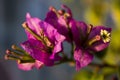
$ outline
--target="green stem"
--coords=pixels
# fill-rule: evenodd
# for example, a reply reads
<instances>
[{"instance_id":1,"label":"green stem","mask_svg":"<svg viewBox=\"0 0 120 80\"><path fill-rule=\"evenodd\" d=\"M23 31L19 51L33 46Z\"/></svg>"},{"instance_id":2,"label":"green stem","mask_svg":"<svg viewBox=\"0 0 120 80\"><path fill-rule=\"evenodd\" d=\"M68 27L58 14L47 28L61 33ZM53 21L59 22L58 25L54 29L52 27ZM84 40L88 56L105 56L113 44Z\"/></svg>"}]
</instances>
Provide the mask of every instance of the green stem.
<instances>
[{"instance_id":1,"label":"green stem","mask_svg":"<svg viewBox=\"0 0 120 80\"><path fill-rule=\"evenodd\" d=\"M98 67L98 68L111 67L111 68L117 68L117 66L116 65L110 65L110 64L103 63L104 64L92 63L88 65L89 67ZM64 58L60 61L59 62L55 63L55 65L58 65L63 63L67 63L67 62L75 62L73 58L69 58L67 56L64 55ZM119 77L120 77L120 72L119 72ZM120 66L119 66L119 69L120 69ZM120 70L119 70L120 71ZM120 80L120 79L119 80Z\"/></svg>"},{"instance_id":2,"label":"green stem","mask_svg":"<svg viewBox=\"0 0 120 80\"><path fill-rule=\"evenodd\" d=\"M45 35L41 33L43 35L41 36L37 34L31 29L28 27L27 23L23 23L23 28L33 35L37 40L42 41L43 44L45 44L45 46L49 48L49 45L48 47L47 42L49 42L49 40L46 36L45 38ZM47 40L47 41L46 42L46 40Z\"/></svg>"},{"instance_id":3,"label":"green stem","mask_svg":"<svg viewBox=\"0 0 120 80\"><path fill-rule=\"evenodd\" d=\"M30 29L26 23L23 23L23 28L29 32L37 39L41 41L42 41L41 37Z\"/></svg>"},{"instance_id":4,"label":"green stem","mask_svg":"<svg viewBox=\"0 0 120 80\"><path fill-rule=\"evenodd\" d=\"M26 53L24 50L13 44L11 47L12 47L12 49L22 53Z\"/></svg>"},{"instance_id":5,"label":"green stem","mask_svg":"<svg viewBox=\"0 0 120 80\"><path fill-rule=\"evenodd\" d=\"M117 68L117 66L115 65L110 65L105 63L103 64L92 63L88 65L88 66L92 67L96 67L96 66L100 68L106 67Z\"/></svg>"}]
</instances>

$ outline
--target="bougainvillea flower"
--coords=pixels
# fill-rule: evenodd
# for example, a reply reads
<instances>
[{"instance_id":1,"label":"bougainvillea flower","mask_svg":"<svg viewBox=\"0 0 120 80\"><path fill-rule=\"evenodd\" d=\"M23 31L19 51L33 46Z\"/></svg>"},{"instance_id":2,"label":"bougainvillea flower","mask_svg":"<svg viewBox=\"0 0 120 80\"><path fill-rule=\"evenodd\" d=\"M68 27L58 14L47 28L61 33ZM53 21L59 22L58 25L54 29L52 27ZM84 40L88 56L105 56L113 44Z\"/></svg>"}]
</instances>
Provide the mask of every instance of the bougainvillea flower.
<instances>
[{"instance_id":1,"label":"bougainvillea flower","mask_svg":"<svg viewBox=\"0 0 120 80\"><path fill-rule=\"evenodd\" d=\"M35 60L34 64L33 62L29 63L19 63L19 60L18 63L18 68L22 70L28 71L34 68L34 67L38 69L40 69L44 64L41 62L37 60Z\"/></svg>"},{"instance_id":2,"label":"bougainvillea flower","mask_svg":"<svg viewBox=\"0 0 120 80\"><path fill-rule=\"evenodd\" d=\"M7 48L5 58L7 60L16 60L18 65L18 67L19 69L27 71L33 69L31 68L35 68L39 69L44 66L43 62L33 59L32 56L31 56L25 51L21 49L15 45L12 45L12 50L8 50Z\"/></svg>"},{"instance_id":3,"label":"bougainvillea flower","mask_svg":"<svg viewBox=\"0 0 120 80\"><path fill-rule=\"evenodd\" d=\"M28 12L26 16L26 21L23 25L24 29L25 28L28 38L29 39L21 44L21 45L25 51L29 53L33 58L42 62L43 62L43 64L47 66L51 66L54 65L54 62L61 59L61 58L58 53L62 51L62 43L65 39L65 37L57 32L57 29L56 29L51 25L48 23L37 18L32 18Z\"/></svg>"},{"instance_id":4,"label":"bougainvillea flower","mask_svg":"<svg viewBox=\"0 0 120 80\"><path fill-rule=\"evenodd\" d=\"M56 10L54 7L50 7L49 10L50 10L47 14L46 19L45 17L45 21L52 25L53 25L53 27L57 29L59 33L65 36L67 41L71 42L69 41L71 41L71 34L69 24L72 19L73 21L71 10L65 5L60 6L64 9L60 10Z\"/></svg>"},{"instance_id":5,"label":"bougainvillea flower","mask_svg":"<svg viewBox=\"0 0 120 80\"><path fill-rule=\"evenodd\" d=\"M99 51L103 50L104 49L109 46L110 40L111 28L106 28L103 26L97 26L93 27L92 25L88 25L83 22L74 21L73 20L70 24L73 36L74 41L76 46L74 53L74 58L76 62L76 69L78 70L83 67L87 66L93 59L93 53Z\"/></svg>"}]
</instances>

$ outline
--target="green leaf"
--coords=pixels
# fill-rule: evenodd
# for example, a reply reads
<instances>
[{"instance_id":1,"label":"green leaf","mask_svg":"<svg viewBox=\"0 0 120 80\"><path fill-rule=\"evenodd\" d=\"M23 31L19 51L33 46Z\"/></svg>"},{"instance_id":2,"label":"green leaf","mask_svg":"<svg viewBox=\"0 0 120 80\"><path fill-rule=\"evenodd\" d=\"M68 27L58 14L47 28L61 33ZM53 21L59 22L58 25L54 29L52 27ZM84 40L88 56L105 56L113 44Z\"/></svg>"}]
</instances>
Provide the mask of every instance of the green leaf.
<instances>
[{"instance_id":1,"label":"green leaf","mask_svg":"<svg viewBox=\"0 0 120 80\"><path fill-rule=\"evenodd\" d=\"M75 74L73 80L90 80L91 76L92 76L92 72L88 70L83 69L81 70Z\"/></svg>"},{"instance_id":2,"label":"green leaf","mask_svg":"<svg viewBox=\"0 0 120 80\"><path fill-rule=\"evenodd\" d=\"M104 80L104 75L102 74L97 74L90 79L92 80Z\"/></svg>"},{"instance_id":3,"label":"green leaf","mask_svg":"<svg viewBox=\"0 0 120 80\"><path fill-rule=\"evenodd\" d=\"M82 70L79 71L81 72L76 73L73 79L74 80L104 80L104 75L100 73L101 72L96 70L90 69L91 70L86 69L82 69Z\"/></svg>"},{"instance_id":4,"label":"green leaf","mask_svg":"<svg viewBox=\"0 0 120 80\"><path fill-rule=\"evenodd\" d=\"M116 72L116 69L109 67L106 67L102 68L102 74L106 75L110 75Z\"/></svg>"}]
</instances>

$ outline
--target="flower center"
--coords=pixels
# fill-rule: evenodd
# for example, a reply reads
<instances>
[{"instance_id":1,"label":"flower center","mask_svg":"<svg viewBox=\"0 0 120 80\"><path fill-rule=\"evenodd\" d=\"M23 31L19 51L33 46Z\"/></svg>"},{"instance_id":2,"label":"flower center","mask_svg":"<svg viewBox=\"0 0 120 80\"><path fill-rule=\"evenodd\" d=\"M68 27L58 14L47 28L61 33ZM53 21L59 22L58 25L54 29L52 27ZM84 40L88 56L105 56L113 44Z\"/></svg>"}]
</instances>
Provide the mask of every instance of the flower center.
<instances>
[{"instance_id":1,"label":"flower center","mask_svg":"<svg viewBox=\"0 0 120 80\"><path fill-rule=\"evenodd\" d=\"M103 28L100 33L102 39L104 43L110 42L110 37L111 39L110 34L107 30L103 30Z\"/></svg>"}]
</instances>

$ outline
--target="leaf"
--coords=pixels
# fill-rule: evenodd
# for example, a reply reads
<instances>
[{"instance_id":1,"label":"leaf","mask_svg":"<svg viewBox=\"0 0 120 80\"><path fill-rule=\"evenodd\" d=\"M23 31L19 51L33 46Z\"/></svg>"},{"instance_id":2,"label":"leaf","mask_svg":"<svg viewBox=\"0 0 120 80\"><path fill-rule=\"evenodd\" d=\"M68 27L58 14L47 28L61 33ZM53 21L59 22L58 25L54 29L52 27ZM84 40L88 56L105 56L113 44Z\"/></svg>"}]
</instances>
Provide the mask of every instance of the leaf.
<instances>
[{"instance_id":1,"label":"leaf","mask_svg":"<svg viewBox=\"0 0 120 80\"><path fill-rule=\"evenodd\" d=\"M83 69L81 70L75 74L73 80L90 80L91 76L92 76L92 72L88 70Z\"/></svg>"},{"instance_id":2,"label":"leaf","mask_svg":"<svg viewBox=\"0 0 120 80\"><path fill-rule=\"evenodd\" d=\"M93 69L87 70L88 69L84 69L80 70L80 72L76 73L73 79L74 80L104 80L104 75L99 72L101 71L91 70Z\"/></svg>"},{"instance_id":3,"label":"leaf","mask_svg":"<svg viewBox=\"0 0 120 80\"><path fill-rule=\"evenodd\" d=\"M102 69L102 74L106 75L110 75L116 72L117 71L113 68L109 67L105 67L103 68Z\"/></svg>"},{"instance_id":4,"label":"leaf","mask_svg":"<svg viewBox=\"0 0 120 80\"><path fill-rule=\"evenodd\" d=\"M93 76L91 80L104 80L104 75L102 74L96 74L96 76Z\"/></svg>"}]
</instances>

